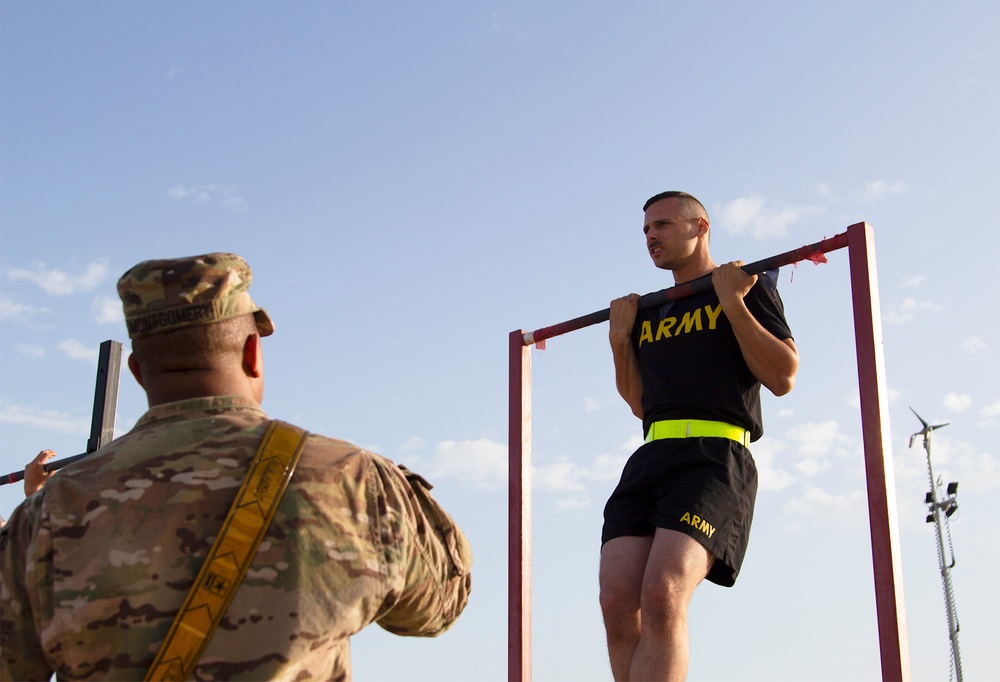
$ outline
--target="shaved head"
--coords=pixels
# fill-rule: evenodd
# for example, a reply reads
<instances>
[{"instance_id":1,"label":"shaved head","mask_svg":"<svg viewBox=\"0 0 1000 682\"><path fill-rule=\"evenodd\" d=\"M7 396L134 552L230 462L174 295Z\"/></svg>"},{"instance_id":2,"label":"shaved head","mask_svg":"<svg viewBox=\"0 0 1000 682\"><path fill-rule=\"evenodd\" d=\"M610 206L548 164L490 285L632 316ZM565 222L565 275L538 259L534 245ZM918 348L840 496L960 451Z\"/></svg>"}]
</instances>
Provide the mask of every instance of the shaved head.
<instances>
[{"instance_id":1,"label":"shaved head","mask_svg":"<svg viewBox=\"0 0 1000 682\"><path fill-rule=\"evenodd\" d=\"M644 212L652 205L662 200L673 198L678 199L685 217L691 220L703 217L708 220L708 213L703 204L695 197L687 192L679 191L665 191L653 196L646 201L643 207Z\"/></svg>"}]
</instances>

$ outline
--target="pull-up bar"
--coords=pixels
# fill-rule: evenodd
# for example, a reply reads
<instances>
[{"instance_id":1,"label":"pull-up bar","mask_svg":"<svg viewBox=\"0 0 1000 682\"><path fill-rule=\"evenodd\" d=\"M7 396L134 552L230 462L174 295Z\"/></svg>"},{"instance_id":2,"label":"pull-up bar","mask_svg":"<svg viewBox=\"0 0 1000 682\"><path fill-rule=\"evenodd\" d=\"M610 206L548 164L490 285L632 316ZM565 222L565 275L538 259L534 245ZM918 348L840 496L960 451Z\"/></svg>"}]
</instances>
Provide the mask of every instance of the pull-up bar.
<instances>
[{"instance_id":1,"label":"pull-up bar","mask_svg":"<svg viewBox=\"0 0 1000 682\"><path fill-rule=\"evenodd\" d=\"M871 226L858 222L832 238L743 266L748 273L755 274L804 260L825 261L824 253L847 247L849 252L864 452L882 677L884 681L902 682L910 679L910 673L891 448L874 245ZM509 409L508 644L508 680L526 682L531 680L531 389L530 346L549 338L609 320L609 308L529 333L517 329L509 334ZM644 309L710 289L710 278L703 278L641 297L639 304Z\"/></svg>"},{"instance_id":2,"label":"pull-up bar","mask_svg":"<svg viewBox=\"0 0 1000 682\"><path fill-rule=\"evenodd\" d=\"M846 231L828 239L745 265L741 268L750 275L757 275L772 269L806 260L817 262L825 262L825 253L848 246ZM554 325L523 334L524 345L531 345L550 338L609 320L610 308L601 310ZM641 310L661 305L671 300L676 300L712 289L711 274L706 276L640 297L638 305Z\"/></svg>"}]
</instances>

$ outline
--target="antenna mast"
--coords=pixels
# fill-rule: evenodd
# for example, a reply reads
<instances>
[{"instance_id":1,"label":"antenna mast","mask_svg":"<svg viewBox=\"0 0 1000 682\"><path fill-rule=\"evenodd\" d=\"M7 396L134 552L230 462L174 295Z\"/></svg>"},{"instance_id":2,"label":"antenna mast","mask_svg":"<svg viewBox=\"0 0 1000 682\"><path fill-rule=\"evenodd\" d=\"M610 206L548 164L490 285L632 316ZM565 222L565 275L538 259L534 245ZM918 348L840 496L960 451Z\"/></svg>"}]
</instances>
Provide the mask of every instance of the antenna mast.
<instances>
[{"instance_id":1,"label":"antenna mast","mask_svg":"<svg viewBox=\"0 0 1000 682\"><path fill-rule=\"evenodd\" d=\"M927 523L935 523L938 548L939 567L942 576L951 646L951 678L956 675L958 682L963 681L958 636L960 629L949 570L956 565L948 520L958 508L957 497L958 482L950 482L947 487L945 496L940 494L941 481L934 478L931 459L931 431L948 425L948 423L930 426L911 406L911 409L923 425L923 429L912 435L909 442L911 449L916 438L922 436L925 450L930 481L930 490L924 498L930 512L925 519ZM942 523L947 529L950 562L946 562Z\"/></svg>"}]
</instances>

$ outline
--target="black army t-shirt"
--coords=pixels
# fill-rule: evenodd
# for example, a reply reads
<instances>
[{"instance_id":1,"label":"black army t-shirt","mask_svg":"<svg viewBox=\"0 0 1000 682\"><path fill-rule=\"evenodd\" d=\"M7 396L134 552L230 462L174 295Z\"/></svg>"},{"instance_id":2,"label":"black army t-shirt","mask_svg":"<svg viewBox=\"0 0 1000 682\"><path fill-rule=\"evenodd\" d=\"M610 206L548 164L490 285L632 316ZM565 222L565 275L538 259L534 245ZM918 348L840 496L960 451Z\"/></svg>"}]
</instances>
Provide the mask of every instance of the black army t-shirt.
<instances>
[{"instance_id":1,"label":"black army t-shirt","mask_svg":"<svg viewBox=\"0 0 1000 682\"><path fill-rule=\"evenodd\" d=\"M669 419L697 419L721 421L748 429L754 442L763 434L758 382L744 360L731 326L714 290L669 302L664 306L639 311L632 333L632 344L637 354L643 387L644 433L652 422ZM744 300L751 314L779 340L792 337L784 316L783 305L776 288L777 270L760 276Z\"/></svg>"}]
</instances>

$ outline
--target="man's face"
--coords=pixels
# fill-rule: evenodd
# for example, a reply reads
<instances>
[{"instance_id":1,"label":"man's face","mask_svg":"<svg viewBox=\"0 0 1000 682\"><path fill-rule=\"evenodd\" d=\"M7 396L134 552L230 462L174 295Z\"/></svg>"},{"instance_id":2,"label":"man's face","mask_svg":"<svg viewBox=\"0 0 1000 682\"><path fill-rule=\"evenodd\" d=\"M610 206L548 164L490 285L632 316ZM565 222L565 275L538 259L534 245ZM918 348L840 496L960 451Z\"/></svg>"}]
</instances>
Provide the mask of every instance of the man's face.
<instances>
[{"instance_id":1,"label":"man's face","mask_svg":"<svg viewBox=\"0 0 1000 682\"><path fill-rule=\"evenodd\" d=\"M696 248L699 231L699 220L686 217L682 211L683 206L680 198L670 197L659 201L649 206L645 212L643 231L646 237L646 246L656 267L663 269L674 270L684 265Z\"/></svg>"}]
</instances>

